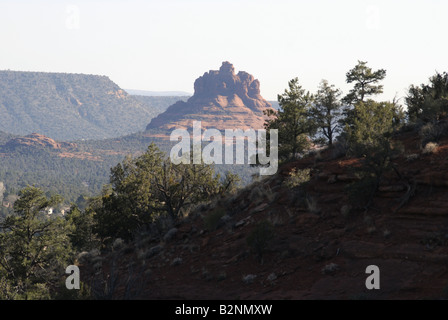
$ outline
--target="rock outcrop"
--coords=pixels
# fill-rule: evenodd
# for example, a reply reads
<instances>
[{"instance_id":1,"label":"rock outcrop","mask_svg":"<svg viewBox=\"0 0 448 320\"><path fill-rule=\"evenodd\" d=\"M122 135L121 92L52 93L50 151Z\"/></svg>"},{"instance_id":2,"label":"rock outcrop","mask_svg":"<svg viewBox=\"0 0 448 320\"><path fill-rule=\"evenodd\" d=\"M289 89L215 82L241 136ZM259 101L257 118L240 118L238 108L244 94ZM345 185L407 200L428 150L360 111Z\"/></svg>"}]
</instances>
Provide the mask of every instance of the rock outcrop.
<instances>
[{"instance_id":1,"label":"rock outcrop","mask_svg":"<svg viewBox=\"0 0 448 320\"><path fill-rule=\"evenodd\" d=\"M48 149L55 150L60 150L68 148L72 148L77 147L75 143L58 142L50 138L40 134L36 133L31 134L26 136L20 137L15 138L11 140L4 145L5 149L14 150L20 147L31 147Z\"/></svg>"},{"instance_id":2,"label":"rock outcrop","mask_svg":"<svg viewBox=\"0 0 448 320\"><path fill-rule=\"evenodd\" d=\"M177 128L190 128L193 121L201 121L203 128L229 129L236 128L246 129L250 128L255 129L262 129L264 124L265 118L263 110L271 108L271 104L264 99L260 93L260 82L247 72L241 71L235 74L234 66L230 63L226 61L222 65L219 70L211 70L197 79L194 84L194 95L185 102L179 101L172 105L163 113L154 118L147 127L147 130L154 129L164 129L171 130Z\"/></svg>"}]
</instances>

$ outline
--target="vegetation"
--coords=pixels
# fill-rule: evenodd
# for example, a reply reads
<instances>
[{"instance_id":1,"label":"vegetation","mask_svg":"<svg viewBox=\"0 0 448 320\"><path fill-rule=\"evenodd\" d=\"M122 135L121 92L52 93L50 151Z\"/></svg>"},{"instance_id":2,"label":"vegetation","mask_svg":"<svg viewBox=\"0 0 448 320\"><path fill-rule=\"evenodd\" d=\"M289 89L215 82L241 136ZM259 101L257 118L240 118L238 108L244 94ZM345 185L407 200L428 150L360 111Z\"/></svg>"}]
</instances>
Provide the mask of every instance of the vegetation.
<instances>
[{"instance_id":1,"label":"vegetation","mask_svg":"<svg viewBox=\"0 0 448 320\"><path fill-rule=\"evenodd\" d=\"M212 199L224 191L233 189L233 185L237 180L229 176L224 181L224 186L220 181L220 176L216 175L212 166L203 164L188 165L184 164L175 165L152 143L146 153L136 158L127 157L123 162L111 169L110 186L104 189L101 197L95 207L91 209L95 212L96 232L103 241L112 240L117 237L127 240L132 239L136 231L146 228L155 223L162 231L169 226L158 226L162 218L168 218L168 223L173 223L182 217L183 211L190 206Z\"/></svg>"},{"instance_id":2,"label":"vegetation","mask_svg":"<svg viewBox=\"0 0 448 320\"><path fill-rule=\"evenodd\" d=\"M27 187L20 192L20 198L15 202L14 209L15 215L8 216L0 225L1 230L0 237L0 285L0 299L48 299L53 295L52 290L60 285L61 270L65 270L71 257L72 249L69 237L72 231L70 224L60 217L53 218L46 215L44 209L56 204L61 200L57 195L48 199L40 189L33 187Z\"/></svg>"},{"instance_id":3,"label":"vegetation","mask_svg":"<svg viewBox=\"0 0 448 320\"><path fill-rule=\"evenodd\" d=\"M221 197L233 195L237 192L241 180L235 169L224 174L224 169L204 164L174 165L166 155L170 145L161 141L158 146L142 134L135 134L117 139L77 142L80 151L94 155L103 154L102 161L62 158L48 149L18 149L0 158L0 182L0 199L14 202L14 207L4 208L0 222L0 299L53 299L64 296L63 276L66 266L84 258L95 268L102 268L101 250L114 253L110 277L93 285L91 296L110 299L118 285L118 267L116 261L131 241L139 242L137 255L143 261L158 254L163 250L162 245L147 247L143 244L146 234L161 241L164 235L186 217L191 209L203 203L201 213L205 228L212 232L224 221L232 221L232 215L253 206L273 202L279 194L278 186L272 187L259 181L244 189L245 195L244 205L227 208L231 201L219 201ZM394 101L376 101L372 98L383 90L380 81L385 78L386 70L374 71L361 61L346 74L348 82L355 86L343 100L341 91L323 79L315 95L303 89L297 78L292 79L284 93L278 96L279 110L267 112L266 129L279 129L279 155L282 162L290 161L306 154L314 140L327 144L329 148L336 149L338 144L344 143L346 155L357 159L354 169L354 181L348 187L350 202L341 208L341 214L346 217L356 213L358 208L369 209L386 172L395 169L391 161L396 153L402 151L394 142L394 135L406 124L403 109ZM447 111L448 75L436 73L427 85L411 86L406 101L408 108L406 120L422 138L422 154L437 153L438 143L448 132L446 124L442 121ZM272 222L262 219L246 237L247 244L261 263L275 232ZM294 168L284 180L285 186L303 192L298 187L305 186L311 178L311 168ZM319 198L304 193L308 212L320 213ZM144 272L141 264L122 284L127 288L133 287ZM66 215L47 215L46 209L63 205L71 205ZM61 97L67 90L57 76L51 76ZM328 264L321 271L330 274L337 271L336 265ZM0 133L0 145L4 145L13 136ZM176 257L170 265L182 263L181 257ZM366 220L370 233L377 229ZM419 155L408 155L408 161L415 160ZM61 196L51 196L57 193L65 197L65 204ZM150 144L142 153L142 146Z\"/></svg>"},{"instance_id":4,"label":"vegetation","mask_svg":"<svg viewBox=\"0 0 448 320\"><path fill-rule=\"evenodd\" d=\"M343 102L349 105L355 104L359 102L364 102L366 98L370 96L379 94L383 92L383 86L376 84L385 78L386 74L386 70L380 69L376 71L372 71L372 69L367 66L367 62L363 61L358 61L358 64L346 74L346 83L354 83L353 89L343 98Z\"/></svg>"},{"instance_id":5,"label":"vegetation","mask_svg":"<svg viewBox=\"0 0 448 320\"><path fill-rule=\"evenodd\" d=\"M298 169L294 168L289 174L289 176L285 181L285 185L289 188L293 188L298 187L306 183L310 180L310 176L311 170L310 168L302 169Z\"/></svg>"},{"instance_id":6,"label":"vegetation","mask_svg":"<svg viewBox=\"0 0 448 320\"><path fill-rule=\"evenodd\" d=\"M448 72L438 73L429 78L429 84L423 84L419 86L411 85L408 91L408 94L405 100L408 107L408 111L407 113L411 122L421 122L426 123L430 122L434 123L443 117L446 117L448 110Z\"/></svg>"},{"instance_id":7,"label":"vegetation","mask_svg":"<svg viewBox=\"0 0 448 320\"><path fill-rule=\"evenodd\" d=\"M10 195L16 195L19 190L29 185L34 185L45 190L47 194L57 193L64 197L66 204L75 203L81 195L88 197L98 194L101 190L103 184L107 183L109 168L120 160L122 156L112 155L104 158L103 161L72 158L62 158L48 150L40 149L15 150L17 151L0 158L0 181L4 182L6 190L4 196L5 200Z\"/></svg>"},{"instance_id":8,"label":"vegetation","mask_svg":"<svg viewBox=\"0 0 448 320\"><path fill-rule=\"evenodd\" d=\"M279 139L278 152L279 160L292 160L309 148L310 144L308 136L315 132L315 125L309 118L310 111L312 107L313 96L300 85L297 77L288 82L288 87L282 95L278 95L279 106L279 110L275 111L270 109L266 110L266 115L270 117L265 126L267 130L277 129Z\"/></svg>"},{"instance_id":9,"label":"vegetation","mask_svg":"<svg viewBox=\"0 0 448 320\"><path fill-rule=\"evenodd\" d=\"M154 142L163 151L168 153L171 147L170 143L162 139L150 138L138 133L116 139L81 141L76 142L78 154L87 156L91 158L62 157L60 152L49 149L39 148L19 147L12 151L2 149L1 140L5 144L16 136L0 133L0 182L4 183L5 189L0 195L5 201L14 202L8 200L9 196L15 197L18 191L28 185L34 185L42 189L48 194L60 194L64 199L64 206L68 207L72 204L77 204L82 210L87 198L95 196L101 193L103 186L109 182L110 168L122 161L126 155L138 155L143 153L149 145ZM252 181L252 174L259 170L248 165L223 165L215 165L215 170L223 179L228 178L232 180L223 185L235 186L244 185ZM0 216L5 215L9 209L0 207ZM234 175L226 175L229 171Z\"/></svg>"},{"instance_id":10,"label":"vegetation","mask_svg":"<svg viewBox=\"0 0 448 320\"><path fill-rule=\"evenodd\" d=\"M358 181L352 183L348 188L353 204L364 206L368 208L385 172L392 168L390 160L396 150L392 142L393 135L404 123L404 113L401 107L395 102L377 102L367 97L373 96L382 93L383 86L377 83L385 78L387 72L383 69L374 71L367 66L367 62L359 61L357 65L346 74L346 83L354 83L353 89L342 99L346 104L343 117L339 121L343 128L339 140L344 142L347 146L347 155L360 158L360 166L354 168Z\"/></svg>"},{"instance_id":11,"label":"vegetation","mask_svg":"<svg viewBox=\"0 0 448 320\"><path fill-rule=\"evenodd\" d=\"M221 207L217 207L207 214L204 218L204 224L207 230L212 231L216 229L219 225L219 223L222 217L226 214L225 210Z\"/></svg>"},{"instance_id":12,"label":"vegetation","mask_svg":"<svg viewBox=\"0 0 448 320\"><path fill-rule=\"evenodd\" d=\"M311 113L311 117L315 123L315 124L320 130L322 135L327 139L329 147L333 145L333 141L335 136L340 130L339 122L342 114L342 105L340 98L342 92L333 85L330 85L327 80L322 80L315 98L314 104L310 111Z\"/></svg>"},{"instance_id":13,"label":"vegetation","mask_svg":"<svg viewBox=\"0 0 448 320\"><path fill-rule=\"evenodd\" d=\"M146 126L160 111L168 108L167 104L175 100L185 99L185 97L174 97L140 98L129 95L107 77L102 76L78 74L33 72L0 71L0 124L0 128L6 132L23 135L37 132L58 140L97 139L102 139L121 136L144 130Z\"/></svg>"},{"instance_id":14,"label":"vegetation","mask_svg":"<svg viewBox=\"0 0 448 320\"><path fill-rule=\"evenodd\" d=\"M354 107L351 118L346 122L345 133L349 146L348 155L361 158L361 166L355 169L360 181L354 183L353 187L356 191L358 202L367 199L367 207L369 206L374 194L378 188L382 177L385 172L391 168L390 159L394 151L391 138L396 125L393 120L399 116L396 113L396 107L393 103L383 102L379 103L372 100L364 102L358 102ZM360 197L361 194L365 195Z\"/></svg>"},{"instance_id":15,"label":"vegetation","mask_svg":"<svg viewBox=\"0 0 448 320\"><path fill-rule=\"evenodd\" d=\"M268 221L265 220L258 223L247 237L247 242L250 247L256 255L260 262L264 261L263 260L263 256L268 246L274 235L274 228L272 224Z\"/></svg>"}]
</instances>

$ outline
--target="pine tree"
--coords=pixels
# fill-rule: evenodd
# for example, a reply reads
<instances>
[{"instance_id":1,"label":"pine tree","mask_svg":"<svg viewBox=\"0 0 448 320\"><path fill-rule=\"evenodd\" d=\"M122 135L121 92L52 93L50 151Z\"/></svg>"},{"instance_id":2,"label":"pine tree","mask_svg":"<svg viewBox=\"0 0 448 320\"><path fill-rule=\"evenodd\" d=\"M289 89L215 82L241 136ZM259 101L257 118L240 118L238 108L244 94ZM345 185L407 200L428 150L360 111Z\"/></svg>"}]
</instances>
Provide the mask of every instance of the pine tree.
<instances>
[{"instance_id":1,"label":"pine tree","mask_svg":"<svg viewBox=\"0 0 448 320\"><path fill-rule=\"evenodd\" d=\"M358 102L364 102L367 97L374 95L379 94L383 92L383 85L377 85L377 83L385 78L386 74L386 70L380 69L376 71L372 71L372 69L367 66L367 62L362 61L358 61L358 64L346 74L346 83L354 83L353 89L344 97L343 102L344 102L350 105L355 104Z\"/></svg>"},{"instance_id":2,"label":"pine tree","mask_svg":"<svg viewBox=\"0 0 448 320\"><path fill-rule=\"evenodd\" d=\"M356 173L361 179L360 181L355 183L353 187L354 195L353 200L357 202L367 202L366 209L370 206L373 196L377 190L384 173L391 168L390 159L394 150L391 139L396 125L397 113L397 109L395 104L387 102L376 102L372 100L368 100L365 102L358 102L354 107L351 118L347 120L344 134L348 140L349 150L347 154L361 159L361 166L355 169Z\"/></svg>"},{"instance_id":3,"label":"pine tree","mask_svg":"<svg viewBox=\"0 0 448 320\"><path fill-rule=\"evenodd\" d=\"M316 124L320 129L320 131L328 141L328 145L332 146L335 134L339 131L339 121L342 114L342 105L340 101L341 91L333 85L329 85L328 81L322 80L320 84L319 89L315 97L315 100L311 112L312 117Z\"/></svg>"},{"instance_id":4,"label":"pine tree","mask_svg":"<svg viewBox=\"0 0 448 320\"><path fill-rule=\"evenodd\" d=\"M291 160L297 157L298 154L302 153L309 148L310 144L309 136L316 132L316 126L310 116L310 111L312 107L313 97L309 92L305 91L299 83L298 78L294 78L288 82L288 87L282 95L278 95L278 100L280 107L278 111L274 111L270 109L264 113L270 117L265 123L265 127L268 131L271 129L278 129L278 141L279 139L278 154L280 160Z\"/></svg>"},{"instance_id":5,"label":"pine tree","mask_svg":"<svg viewBox=\"0 0 448 320\"><path fill-rule=\"evenodd\" d=\"M407 113L411 122L415 122L418 120L425 122L432 122L434 123L442 117L446 117L448 113L448 73L445 72L441 74L437 72L435 75L430 78L429 84L423 84L420 86L410 86L407 96L405 100L408 107Z\"/></svg>"},{"instance_id":6,"label":"pine tree","mask_svg":"<svg viewBox=\"0 0 448 320\"><path fill-rule=\"evenodd\" d=\"M0 298L11 299L42 299L51 297L51 289L58 285L60 275L64 273L72 252L69 236L71 226L62 217L50 217L45 213L45 209L54 206L62 200L57 196L47 198L41 189L34 187L26 187L19 192L20 197L14 204L15 215L8 216L0 225L1 229L0 238L0 278L4 280L0 285Z\"/></svg>"}]
</instances>

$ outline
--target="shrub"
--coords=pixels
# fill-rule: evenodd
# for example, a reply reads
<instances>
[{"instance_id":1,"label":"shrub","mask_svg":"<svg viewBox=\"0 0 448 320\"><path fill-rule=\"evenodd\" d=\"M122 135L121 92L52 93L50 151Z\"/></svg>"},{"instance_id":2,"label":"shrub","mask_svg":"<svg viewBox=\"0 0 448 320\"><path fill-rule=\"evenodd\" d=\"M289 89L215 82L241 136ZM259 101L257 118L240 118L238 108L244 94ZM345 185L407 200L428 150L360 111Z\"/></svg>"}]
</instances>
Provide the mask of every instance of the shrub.
<instances>
[{"instance_id":1,"label":"shrub","mask_svg":"<svg viewBox=\"0 0 448 320\"><path fill-rule=\"evenodd\" d=\"M349 149L349 145L345 132L337 137L337 141L332 145L331 152L331 159L337 159L346 156L347 153Z\"/></svg>"},{"instance_id":2,"label":"shrub","mask_svg":"<svg viewBox=\"0 0 448 320\"><path fill-rule=\"evenodd\" d=\"M292 189L301 186L306 183L309 182L310 178L311 169L310 168L300 169L295 168L289 173L289 177L284 182L287 187Z\"/></svg>"},{"instance_id":3,"label":"shrub","mask_svg":"<svg viewBox=\"0 0 448 320\"><path fill-rule=\"evenodd\" d=\"M227 273L224 271L222 272L219 274L218 273L217 280L218 281L222 281L226 279L227 279Z\"/></svg>"},{"instance_id":4,"label":"shrub","mask_svg":"<svg viewBox=\"0 0 448 320\"><path fill-rule=\"evenodd\" d=\"M120 239L122 238L118 238L116 239L115 239L112 245L112 249L115 250L119 250L123 248L125 244L124 240Z\"/></svg>"},{"instance_id":5,"label":"shrub","mask_svg":"<svg viewBox=\"0 0 448 320\"><path fill-rule=\"evenodd\" d=\"M354 208L362 208L366 206L366 205L373 196L376 190L377 185L376 184L376 178L373 176L366 175L361 179L357 181L353 182L345 187L345 189L348 195L350 203L352 204Z\"/></svg>"},{"instance_id":6,"label":"shrub","mask_svg":"<svg viewBox=\"0 0 448 320\"><path fill-rule=\"evenodd\" d=\"M306 205L309 212L314 214L318 214L322 211L318 208L318 203L316 198L315 197L307 196L305 200L306 200Z\"/></svg>"},{"instance_id":7,"label":"shrub","mask_svg":"<svg viewBox=\"0 0 448 320\"><path fill-rule=\"evenodd\" d=\"M436 124L432 123L428 123L424 125L420 128L419 134L420 136L422 141L422 145L424 145L428 143L429 142L438 142L445 135L446 135L448 127L446 123L440 123Z\"/></svg>"},{"instance_id":8,"label":"shrub","mask_svg":"<svg viewBox=\"0 0 448 320\"><path fill-rule=\"evenodd\" d=\"M262 262L262 258L270 241L271 241L274 235L274 228L272 224L268 221L265 220L258 223L252 231L247 238L247 242L250 247L255 253L258 257L261 263Z\"/></svg>"},{"instance_id":9,"label":"shrub","mask_svg":"<svg viewBox=\"0 0 448 320\"><path fill-rule=\"evenodd\" d=\"M207 214L204 218L204 223L205 227L208 231L212 231L217 229L219 225L219 223L221 219L226 213L224 209L220 207L218 207L213 210Z\"/></svg>"},{"instance_id":10,"label":"shrub","mask_svg":"<svg viewBox=\"0 0 448 320\"><path fill-rule=\"evenodd\" d=\"M418 159L419 157L419 155L417 154L408 154L410 155L406 155L406 161L408 162L412 162Z\"/></svg>"},{"instance_id":11,"label":"shrub","mask_svg":"<svg viewBox=\"0 0 448 320\"><path fill-rule=\"evenodd\" d=\"M263 201L267 201L269 203L275 200L276 194L274 191L273 193L266 179L264 180L258 181L254 183L247 187L246 188L246 189L250 189L250 194L249 192L248 200L255 205L257 205L263 202Z\"/></svg>"},{"instance_id":12,"label":"shrub","mask_svg":"<svg viewBox=\"0 0 448 320\"><path fill-rule=\"evenodd\" d=\"M255 204L256 205L262 202L262 201L264 194L260 182L253 184L248 198L250 202Z\"/></svg>"},{"instance_id":13,"label":"shrub","mask_svg":"<svg viewBox=\"0 0 448 320\"><path fill-rule=\"evenodd\" d=\"M181 264L182 264L183 260L182 258L178 257L177 257L171 262L171 266L177 266Z\"/></svg>"},{"instance_id":14,"label":"shrub","mask_svg":"<svg viewBox=\"0 0 448 320\"><path fill-rule=\"evenodd\" d=\"M247 274L249 275L246 275L242 277L242 281L246 284L250 284L254 282L254 281L257 277L258 276L251 274Z\"/></svg>"},{"instance_id":15,"label":"shrub","mask_svg":"<svg viewBox=\"0 0 448 320\"><path fill-rule=\"evenodd\" d=\"M330 263L330 264L324 266L321 270L322 274L333 274L339 270L340 269L339 265L338 265L334 263Z\"/></svg>"}]
</instances>

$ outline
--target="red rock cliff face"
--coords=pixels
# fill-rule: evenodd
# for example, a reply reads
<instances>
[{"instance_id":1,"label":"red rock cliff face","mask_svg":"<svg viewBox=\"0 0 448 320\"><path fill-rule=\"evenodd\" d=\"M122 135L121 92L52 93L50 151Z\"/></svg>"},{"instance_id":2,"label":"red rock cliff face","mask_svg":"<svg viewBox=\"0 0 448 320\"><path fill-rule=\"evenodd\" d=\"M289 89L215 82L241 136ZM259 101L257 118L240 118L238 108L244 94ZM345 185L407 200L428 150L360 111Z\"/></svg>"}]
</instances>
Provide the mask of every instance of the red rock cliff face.
<instances>
[{"instance_id":1,"label":"red rock cliff face","mask_svg":"<svg viewBox=\"0 0 448 320\"><path fill-rule=\"evenodd\" d=\"M226 61L222 65L219 70L211 70L197 79L194 84L194 95L186 102L179 101L171 106L163 113L152 120L147 129L159 128L163 129L190 128L193 121L202 121L202 128L230 129L237 128L246 129L250 128L255 129L262 129L264 124L265 118L263 114L263 110L271 108L271 104L264 99L260 93L260 82L247 72L241 71L235 74L234 66L230 63Z\"/></svg>"}]
</instances>

